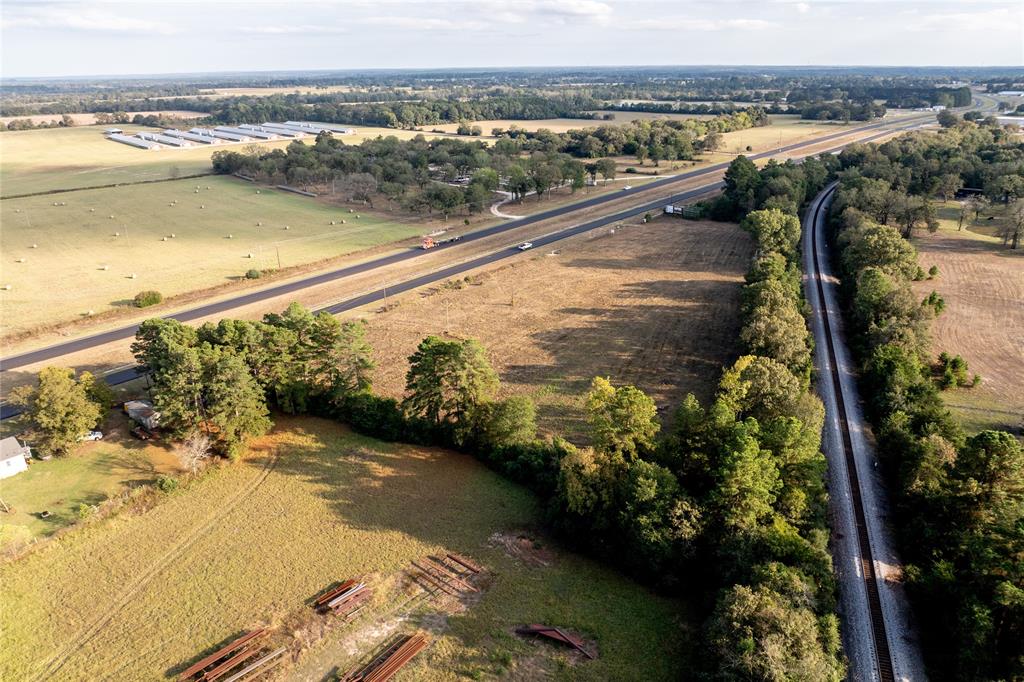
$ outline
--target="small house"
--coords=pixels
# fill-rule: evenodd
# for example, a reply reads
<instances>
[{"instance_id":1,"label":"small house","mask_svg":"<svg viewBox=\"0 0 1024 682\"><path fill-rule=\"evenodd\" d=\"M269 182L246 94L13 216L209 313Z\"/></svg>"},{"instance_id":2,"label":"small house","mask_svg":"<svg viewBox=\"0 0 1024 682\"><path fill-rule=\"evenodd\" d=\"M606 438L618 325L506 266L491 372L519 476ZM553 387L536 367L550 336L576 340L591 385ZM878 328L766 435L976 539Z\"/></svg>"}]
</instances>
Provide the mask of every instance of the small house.
<instances>
[{"instance_id":1,"label":"small house","mask_svg":"<svg viewBox=\"0 0 1024 682\"><path fill-rule=\"evenodd\" d=\"M159 425L159 421L160 413L156 411L153 406L149 401L141 400L133 400L124 402L124 410L131 419L150 430L155 430Z\"/></svg>"},{"instance_id":2,"label":"small house","mask_svg":"<svg viewBox=\"0 0 1024 682\"><path fill-rule=\"evenodd\" d=\"M28 467L28 461L31 456L31 451L28 445L23 445L14 437L8 437L0 440L0 479L11 477L27 469Z\"/></svg>"}]
</instances>

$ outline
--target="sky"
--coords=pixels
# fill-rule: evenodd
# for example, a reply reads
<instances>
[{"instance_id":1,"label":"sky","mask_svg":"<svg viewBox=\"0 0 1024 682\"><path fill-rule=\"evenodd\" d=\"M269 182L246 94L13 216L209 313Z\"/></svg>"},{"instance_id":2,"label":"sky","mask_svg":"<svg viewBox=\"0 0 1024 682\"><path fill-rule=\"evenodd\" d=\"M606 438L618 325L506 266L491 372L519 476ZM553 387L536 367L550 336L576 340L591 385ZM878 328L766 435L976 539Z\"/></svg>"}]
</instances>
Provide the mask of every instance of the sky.
<instances>
[{"instance_id":1,"label":"sky","mask_svg":"<svg viewBox=\"0 0 1024 682\"><path fill-rule=\"evenodd\" d=\"M1024 66L1024 0L589 0L323 0L311 2L271 0L79 1L1 0L0 15L0 74L5 77L329 69L615 65L921 65Z\"/></svg>"}]
</instances>

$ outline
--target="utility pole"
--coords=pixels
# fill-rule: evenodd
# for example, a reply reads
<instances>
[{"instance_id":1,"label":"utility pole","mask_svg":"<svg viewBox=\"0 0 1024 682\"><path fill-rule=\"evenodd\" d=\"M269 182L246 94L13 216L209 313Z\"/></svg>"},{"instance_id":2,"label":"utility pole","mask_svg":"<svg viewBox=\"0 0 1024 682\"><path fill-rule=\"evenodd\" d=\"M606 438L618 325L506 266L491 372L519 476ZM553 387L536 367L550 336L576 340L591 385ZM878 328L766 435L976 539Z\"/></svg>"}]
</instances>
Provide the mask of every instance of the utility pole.
<instances>
[{"instance_id":1,"label":"utility pole","mask_svg":"<svg viewBox=\"0 0 1024 682\"><path fill-rule=\"evenodd\" d=\"M276 248L278 268L279 272L282 268L280 253L279 246L276 246Z\"/></svg>"}]
</instances>

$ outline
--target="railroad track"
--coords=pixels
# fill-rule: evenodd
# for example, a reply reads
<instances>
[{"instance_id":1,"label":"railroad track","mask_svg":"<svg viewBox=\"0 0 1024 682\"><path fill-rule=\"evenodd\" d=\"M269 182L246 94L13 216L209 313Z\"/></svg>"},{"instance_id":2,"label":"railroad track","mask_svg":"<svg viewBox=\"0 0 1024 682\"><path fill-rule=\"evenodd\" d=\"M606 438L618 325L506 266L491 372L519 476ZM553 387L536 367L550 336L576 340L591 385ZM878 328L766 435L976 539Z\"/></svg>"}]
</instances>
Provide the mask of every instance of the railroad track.
<instances>
[{"instance_id":1,"label":"railroad track","mask_svg":"<svg viewBox=\"0 0 1024 682\"><path fill-rule=\"evenodd\" d=\"M830 369L828 378L832 382L837 410L837 418L853 509L859 553L859 562L866 595L874 654L874 678L885 682L894 682L896 678L890 647L885 615L881 603L881 598L861 488L849 425L847 410L841 383L831 322L822 281L817 235L817 225L837 185L833 185L815 199L810 226L811 249L814 272L807 274L814 279L821 310L820 316L825 338L825 349Z\"/></svg>"}]
</instances>

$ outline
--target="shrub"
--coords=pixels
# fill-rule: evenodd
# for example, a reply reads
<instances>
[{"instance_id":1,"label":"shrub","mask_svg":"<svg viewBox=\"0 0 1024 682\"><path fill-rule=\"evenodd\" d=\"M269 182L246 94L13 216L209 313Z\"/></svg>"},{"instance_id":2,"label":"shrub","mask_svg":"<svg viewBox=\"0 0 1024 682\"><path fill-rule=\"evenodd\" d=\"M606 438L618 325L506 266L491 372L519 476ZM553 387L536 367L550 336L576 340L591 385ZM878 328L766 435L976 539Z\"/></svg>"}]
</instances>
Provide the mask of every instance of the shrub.
<instances>
[{"instance_id":1,"label":"shrub","mask_svg":"<svg viewBox=\"0 0 1024 682\"><path fill-rule=\"evenodd\" d=\"M156 485L157 489L164 493L170 494L179 488L180 484L179 480L175 477L167 475L160 475L156 480Z\"/></svg>"},{"instance_id":2,"label":"shrub","mask_svg":"<svg viewBox=\"0 0 1024 682\"><path fill-rule=\"evenodd\" d=\"M638 172L636 168L633 167L629 167L624 171L628 174L634 174Z\"/></svg>"},{"instance_id":3,"label":"shrub","mask_svg":"<svg viewBox=\"0 0 1024 682\"><path fill-rule=\"evenodd\" d=\"M933 278L939 275L939 268L935 265L933 265L929 268L928 272L929 278Z\"/></svg>"},{"instance_id":4,"label":"shrub","mask_svg":"<svg viewBox=\"0 0 1024 682\"><path fill-rule=\"evenodd\" d=\"M262 276L262 272L257 269L249 269L245 274L246 279L258 279Z\"/></svg>"},{"instance_id":5,"label":"shrub","mask_svg":"<svg viewBox=\"0 0 1024 682\"><path fill-rule=\"evenodd\" d=\"M159 291L148 290L137 293L133 300L136 307L143 308L158 304L163 300L162 294Z\"/></svg>"}]
</instances>

